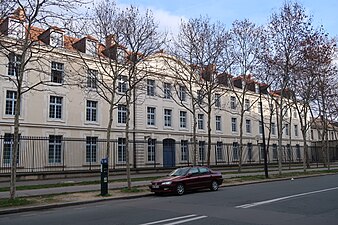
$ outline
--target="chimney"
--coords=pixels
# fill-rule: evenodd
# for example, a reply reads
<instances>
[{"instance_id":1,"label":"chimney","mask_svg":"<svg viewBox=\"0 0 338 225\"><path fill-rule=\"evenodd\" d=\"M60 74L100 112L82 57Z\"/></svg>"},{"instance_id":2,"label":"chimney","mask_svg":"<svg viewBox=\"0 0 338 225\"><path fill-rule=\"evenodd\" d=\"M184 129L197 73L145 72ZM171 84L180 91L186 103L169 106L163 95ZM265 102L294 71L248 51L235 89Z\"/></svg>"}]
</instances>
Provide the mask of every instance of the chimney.
<instances>
[{"instance_id":1,"label":"chimney","mask_svg":"<svg viewBox=\"0 0 338 225\"><path fill-rule=\"evenodd\" d=\"M117 35L111 34L106 37L105 42L106 48L109 48L115 45L116 43L115 38L116 40L116 36Z\"/></svg>"}]
</instances>

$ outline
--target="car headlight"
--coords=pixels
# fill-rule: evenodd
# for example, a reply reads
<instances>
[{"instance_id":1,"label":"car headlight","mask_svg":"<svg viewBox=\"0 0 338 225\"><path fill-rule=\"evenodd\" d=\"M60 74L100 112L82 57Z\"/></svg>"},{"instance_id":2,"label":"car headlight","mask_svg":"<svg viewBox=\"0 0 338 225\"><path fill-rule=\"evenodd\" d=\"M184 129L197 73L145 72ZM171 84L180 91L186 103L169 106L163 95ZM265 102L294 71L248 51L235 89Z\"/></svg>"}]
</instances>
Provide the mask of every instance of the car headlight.
<instances>
[{"instance_id":1,"label":"car headlight","mask_svg":"<svg viewBox=\"0 0 338 225\"><path fill-rule=\"evenodd\" d=\"M169 185L173 182L170 181L166 181L168 182L162 182L162 185Z\"/></svg>"}]
</instances>

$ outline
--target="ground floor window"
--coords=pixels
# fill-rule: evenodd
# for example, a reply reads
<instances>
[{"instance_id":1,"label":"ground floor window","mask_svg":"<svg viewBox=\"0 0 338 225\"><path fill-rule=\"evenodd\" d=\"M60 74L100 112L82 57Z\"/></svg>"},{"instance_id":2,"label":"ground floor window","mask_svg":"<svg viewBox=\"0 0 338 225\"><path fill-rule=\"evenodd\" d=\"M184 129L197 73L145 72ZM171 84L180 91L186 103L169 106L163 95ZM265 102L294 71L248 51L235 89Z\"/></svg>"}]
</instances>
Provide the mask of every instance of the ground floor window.
<instances>
[{"instance_id":1,"label":"ground floor window","mask_svg":"<svg viewBox=\"0 0 338 225\"><path fill-rule=\"evenodd\" d=\"M97 142L98 138L96 137L86 137L86 162L88 163L92 163L97 162Z\"/></svg>"},{"instance_id":2,"label":"ground floor window","mask_svg":"<svg viewBox=\"0 0 338 225\"><path fill-rule=\"evenodd\" d=\"M62 147L62 136L60 135L50 135L49 138L49 147L48 162L51 163L61 163Z\"/></svg>"},{"instance_id":3,"label":"ground floor window","mask_svg":"<svg viewBox=\"0 0 338 225\"><path fill-rule=\"evenodd\" d=\"M187 161L188 159L188 141L186 140L181 140L181 160L183 161Z\"/></svg>"},{"instance_id":4,"label":"ground floor window","mask_svg":"<svg viewBox=\"0 0 338 225\"><path fill-rule=\"evenodd\" d=\"M223 142L217 142L216 145L216 159L219 161L225 160L223 158Z\"/></svg>"},{"instance_id":5,"label":"ground floor window","mask_svg":"<svg viewBox=\"0 0 338 225\"><path fill-rule=\"evenodd\" d=\"M3 150L3 163L6 164L11 164L12 157L13 153L14 141L14 135L10 133L5 133L4 137ZM19 161L19 153L18 151L17 158L17 164Z\"/></svg>"},{"instance_id":6,"label":"ground floor window","mask_svg":"<svg viewBox=\"0 0 338 225\"><path fill-rule=\"evenodd\" d=\"M148 161L150 162L154 162L155 160L155 155L156 143L156 139L153 139L149 138L148 141Z\"/></svg>"},{"instance_id":7,"label":"ground floor window","mask_svg":"<svg viewBox=\"0 0 338 225\"><path fill-rule=\"evenodd\" d=\"M239 159L238 144L238 142L233 142L232 149L233 155L233 159L234 161L238 161Z\"/></svg>"},{"instance_id":8,"label":"ground floor window","mask_svg":"<svg viewBox=\"0 0 338 225\"><path fill-rule=\"evenodd\" d=\"M296 155L297 159L300 159L301 157L300 145L298 143L296 146Z\"/></svg>"},{"instance_id":9,"label":"ground floor window","mask_svg":"<svg viewBox=\"0 0 338 225\"><path fill-rule=\"evenodd\" d=\"M126 160L126 139L124 138L118 138L118 162L125 162Z\"/></svg>"},{"instance_id":10,"label":"ground floor window","mask_svg":"<svg viewBox=\"0 0 338 225\"><path fill-rule=\"evenodd\" d=\"M278 159L277 145L275 144L272 145L272 151L273 149L272 153L273 151L273 159L276 160Z\"/></svg>"},{"instance_id":11,"label":"ground floor window","mask_svg":"<svg viewBox=\"0 0 338 225\"><path fill-rule=\"evenodd\" d=\"M201 161L205 161L205 141L199 141L199 160Z\"/></svg>"},{"instance_id":12,"label":"ground floor window","mask_svg":"<svg viewBox=\"0 0 338 225\"><path fill-rule=\"evenodd\" d=\"M248 160L251 161L253 160L252 143L247 143Z\"/></svg>"}]
</instances>

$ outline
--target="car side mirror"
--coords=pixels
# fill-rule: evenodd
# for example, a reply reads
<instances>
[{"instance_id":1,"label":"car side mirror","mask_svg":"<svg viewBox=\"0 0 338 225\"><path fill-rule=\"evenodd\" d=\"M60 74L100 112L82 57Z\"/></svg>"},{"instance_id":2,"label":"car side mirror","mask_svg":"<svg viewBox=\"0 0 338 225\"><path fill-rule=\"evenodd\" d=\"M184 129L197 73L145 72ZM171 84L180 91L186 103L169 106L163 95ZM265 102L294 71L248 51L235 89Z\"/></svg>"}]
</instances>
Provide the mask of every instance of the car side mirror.
<instances>
[{"instance_id":1,"label":"car side mirror","mask_svg":"<svg viewBox=\"0 0 338 225\"><path fill-rule=\"evenodd\" d=\"M193 174L189 172L187 175L187 177L191 177L192 175Z\"/></svg>"}]
</instances>

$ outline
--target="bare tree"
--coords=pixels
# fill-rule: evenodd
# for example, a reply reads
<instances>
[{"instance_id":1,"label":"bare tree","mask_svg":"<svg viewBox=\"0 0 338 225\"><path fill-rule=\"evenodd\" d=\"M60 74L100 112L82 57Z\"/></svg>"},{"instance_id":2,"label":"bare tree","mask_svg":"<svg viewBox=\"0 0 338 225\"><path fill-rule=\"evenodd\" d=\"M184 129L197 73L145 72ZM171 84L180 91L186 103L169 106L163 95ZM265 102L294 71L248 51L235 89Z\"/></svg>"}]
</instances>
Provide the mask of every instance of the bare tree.
<instances>
[{"instance_id":1,"label":"bare tree","mask_svg":"<svg viewBox=\"0 0 338 225\"><path fill-rule=\"evenodd\" d=\"M282 141L285 100L289 86L290 86L291 76L296 73L297 65L302 62L301 45L311 24L311 19L307 16L303 7L297 3L293 3L285 2L279 12L273 13L267 28L269 45L269 49L265 54L265 63L268 64L270 74L268 75L275 77L272 87L276 90L278 90L278 98L276 102L278 108L277 115L278 145L279 173L282 174Z\"/></svg>"},{"instance_id":2,"label":"bare tree","mask_svg":"<svg viewBox=\"0 0 338 225\"><path fill-rule=\"evenodd\" d=\"M216 100L215 96L219 97L224 94L215 95L217 92L221 93L220 84L218 77L220 71L223 72L228 65L222 63L222 56L227 50L227 43L229 40L229 36L223 25L219 23L213 23L207 18L199 17L201 18L191 19L187 22L181 21L180 32L176 40L174 41L171 53L176 59L181 62L172 67L179 85L177 87L182 87L186 90L190 100L190 104L183 102L179 98L178 104L188 110L192 116L192 130L193 154L193 165L197 164L197 115L199 111L207 114L208 145L207 156L207 165L210 165L210 155L212 143L212 132L211 117L214 105ZM179 89L176 89L178 96L179 94Z\"/></svg>"},{"instance_id":3,"label":"bare tree","mask_svg":"<svg viewBox=\"0 0 338 225\"><path fill-rule=\"evenodd\" d=\"M139 92L144 89L143 80L149 75L150 65L149 61L152 55L160 49L164 41L165 35L158 33L158 26L150 10L141 13L138 8L132 5L124 9L116 7L115 2L107 1L103 1L98 3L95 9L93 19L94 22L92 32L99 37L101 41L105 39L104 51L98 53L98 57L96 64L100 71L101 75L97 81L99 94L105 101L109 103L109 122L107 128L107 157L109 157L110 147L110 135L112 127L113 117L113 111L117 108L125 113L125 117L120 122L125 123L124 136L124 152L121 153L121 159L125 159L127 176L128 188L131 189L130 166L131 162L130 157L130 143L133 139L133 154L136 155L136 146L135 142L136 136L136 118L137 102L140 101ZM132 134L132 139L129 135Z\"/></svg>"},{"instance_id":4,"label":"bare tree","mask_svg":"<svg viewBox=\"0 0 338 225\"><path fill-rule=\"evenodd\" d=\"M47 78L43 69L47 62L44 56L53 51L56 46L45 46L38 36L42 30L38 28L50 27L51 21L54 25L71 18L71 13L74 17L75 13L72 10L82 2L80 1L70 1L66 0L62 1L44 0L16 0L14 1L7 1L5 5L11 9L16 8L17 10L3 21L1 29L2 34L0 38L1 54L5 56L9 62L9 73L0 75L0 78L7 80L12 84L16 91L14 92L15 102L13 145L11 159L11 171L10 198L13 199L16 197L16 180L17 160L19 148L20 122L21 103L24 95L33 90L43 91L44 89L40 87L51 83L50 77ZM30 75L29 80L25 75L29 73ZM34 80L31 74L35 74Z\"/></svg>"},{"instance_id":5,"label":"bare tree","mask_svg":"<svg viewBox=\"0 0 338 225\"><path fill-rule=\"evenodd\" d=\"M322 153L324 157L324 165L330 169L330 160L328 144L328 134L331 124L331 116L333 113L332 109L334 109L334 102L336 98L337 76L337 67L333 61L335 59L336 49L336 40L330 37L321 29L320 29L312 35L307 41L309 45L307 46L305 54L306 64L306 75L311 77L314 79L314 83L311 101L312 108L315 110L312 115L317 118L316 121L317 128L320 135Z\"/></svg>"},{"instance_id":6,"label":"bare tree","mask_svg":"<svg viewBox=\"0 0 338 225\"><path fill-rule=\"evenodd\" d=\"M257 68L259 68L262 45L264 38L263 29L248 20L241 21L235 21L230 32L232 36L232 44L230 53L234 60L231 71L232 75L237 75L240 77L231 82L231 88L233 93L237 100L238 104L236 106L240 108L238 109L240 118L239 129L239 166L238 171L241 172L243 157L243 124L246 114L258 100L258 96L250 94L256 90L255 83L252 79L252 74L256 74ZM249 95L250 95L251 99L249 99Z\"/></svg>"}]
</instances>

